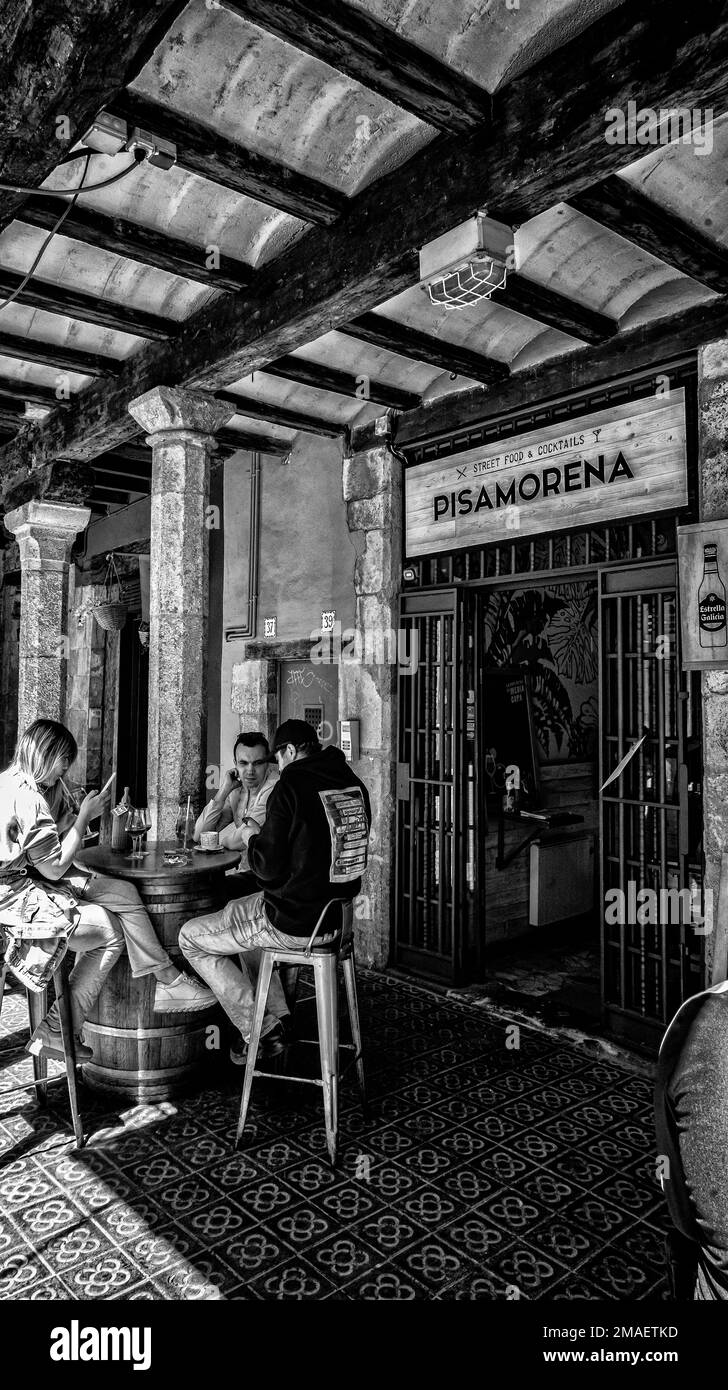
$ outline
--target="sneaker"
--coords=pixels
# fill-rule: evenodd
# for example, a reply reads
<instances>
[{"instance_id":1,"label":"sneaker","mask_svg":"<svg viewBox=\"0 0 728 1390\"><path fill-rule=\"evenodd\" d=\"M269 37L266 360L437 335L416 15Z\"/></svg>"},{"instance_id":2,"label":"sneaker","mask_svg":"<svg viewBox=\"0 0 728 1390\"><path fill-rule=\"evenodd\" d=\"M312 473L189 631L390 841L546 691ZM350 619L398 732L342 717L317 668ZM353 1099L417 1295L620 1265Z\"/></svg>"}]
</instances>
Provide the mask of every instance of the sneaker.
<instances>
[{"instance_id":1,"label":"sneaker","mask_svg":"<svg viewBox=\"0 0 728 1390\"><path fill-rule=\"evenodd\" d=\"M157 981L154 1004L154 1012L186 1012L207 1009L218 1003L214 992L192 977L180 974L176 980L168 984Z\"/></svg>"},{"instance_id":2,"label":"sneaker","mask_svg":"<svg viewBox=\"0 0 728 1390\"><path fill-rule=\"evenodd\" d=\"M25 1049L28 1054L65 1061L62 1035L60 1027L55 1028L48 1020L44 1020L34 1032ZM93 1057L93 1050L83 1044L79 1037L75 1037L75 1059L76 1065L91 1061Z\"/></svg>"}]
</instances>

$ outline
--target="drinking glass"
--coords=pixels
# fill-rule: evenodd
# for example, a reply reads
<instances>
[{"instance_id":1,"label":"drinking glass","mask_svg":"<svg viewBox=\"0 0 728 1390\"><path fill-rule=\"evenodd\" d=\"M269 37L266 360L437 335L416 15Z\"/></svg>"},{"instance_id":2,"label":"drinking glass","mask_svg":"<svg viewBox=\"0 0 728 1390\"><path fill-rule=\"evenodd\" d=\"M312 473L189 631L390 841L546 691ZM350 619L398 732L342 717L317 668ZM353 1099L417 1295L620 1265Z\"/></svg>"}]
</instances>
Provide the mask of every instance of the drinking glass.
<instances>
[{"instance_id":1,"label":"drinking glass","mask_svg":"<svg viewBox=\"0 0 728 1390\"><path fill-rule=\"evenodd\" d=\"M132 838L132 859L140 858L145 852L142 847L145 835L148 827L144 817L143 810L138 808L131 811L127 819L127 828Z\"/></svg>"}]
</instances>

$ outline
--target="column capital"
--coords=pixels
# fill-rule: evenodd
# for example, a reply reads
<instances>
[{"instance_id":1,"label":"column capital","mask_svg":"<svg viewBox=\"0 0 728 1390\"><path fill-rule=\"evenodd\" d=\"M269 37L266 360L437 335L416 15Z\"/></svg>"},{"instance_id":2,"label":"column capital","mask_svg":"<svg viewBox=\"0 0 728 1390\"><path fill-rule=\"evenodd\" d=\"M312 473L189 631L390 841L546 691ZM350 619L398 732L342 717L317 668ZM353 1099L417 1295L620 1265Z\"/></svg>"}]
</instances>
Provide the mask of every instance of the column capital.
<instances>
[{"instance_id":1,"label":"column capital","mask_svg":"<svg viewBox=\"0 0 728 1390\"><path fill-rule=\"evenodd\" d=\"M72 503L56 501L32 499L19 507L6 513L3 518L6 529L20 539L31 537L39 541L46 537L56 543L60 542L71 545L79 531L85 530L91 515L90 508Z\"/></svg>"},{"instance_id":2,"label":"column capital","mask_svg":"<svg viewBox=\"0 0 728 1390\"><path fill-rule=\"evenodd\" d=\"M235 412L229 405L204 392L197 392L163 385L152 389L129 403L128 409L132 416L152 436L163 434L189 434L213 438L217 430L221 429L233 416Z\"/></svg>"}]
</instances>

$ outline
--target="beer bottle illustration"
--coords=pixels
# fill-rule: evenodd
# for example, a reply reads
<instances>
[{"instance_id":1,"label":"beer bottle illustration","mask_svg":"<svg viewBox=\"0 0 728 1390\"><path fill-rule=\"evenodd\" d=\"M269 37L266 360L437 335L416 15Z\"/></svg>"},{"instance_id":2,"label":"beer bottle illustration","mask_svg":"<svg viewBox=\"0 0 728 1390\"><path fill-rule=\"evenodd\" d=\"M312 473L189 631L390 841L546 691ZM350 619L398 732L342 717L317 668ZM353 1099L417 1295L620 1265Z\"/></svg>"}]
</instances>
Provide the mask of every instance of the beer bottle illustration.
<instances>
[{"instance_id":1,"label":"beer bottle illustration","mask_svg":"<svg viewBox=\"0 0 728 1390\"><path fill-rule=\"evenodd\" d=\"M705 544L704 549L704 567L703 576L698 592L699 639L701 647L714 648L726 646L728 639L726 596L726 589L719 575L716 544Z\"/></svg>"}]
</instances>

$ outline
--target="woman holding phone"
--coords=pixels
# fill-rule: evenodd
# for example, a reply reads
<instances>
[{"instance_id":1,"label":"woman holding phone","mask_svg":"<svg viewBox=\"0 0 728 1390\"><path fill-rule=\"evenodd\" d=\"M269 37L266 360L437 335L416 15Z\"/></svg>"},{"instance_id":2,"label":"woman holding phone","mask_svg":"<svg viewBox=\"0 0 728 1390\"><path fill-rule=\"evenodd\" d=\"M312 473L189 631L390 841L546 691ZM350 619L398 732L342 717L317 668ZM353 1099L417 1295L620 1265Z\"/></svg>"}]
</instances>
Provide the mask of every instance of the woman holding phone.
<instances>
[{"instance_id":1,"label":"woman holding phone","mask_svg":"<svg viewBox=\"0 0 728 1390\"><path fill-rule=\"evenodd\" d=\"M96 873L74 862L90 822L100 816L110 804L112 777L100 793L88 792L77 809L71 805L63 780L77 755L77 745L70 731L57 721L37 719L19 739L13 763L0 777L0 923L20 932L30 924L48 927L47 936L64 938L78 957L68 981L77 1060L88 1061L94 1054L81 1042L82 1027L108 973L126 946L133 977L155 974L156 978L155 1010L165 1012L207 1008L216 1001L212 991L177 970L157 936L133 884ZM59 1015L55 1003L30 1039L28 1051L63 1058Z\"/></svg>"}]
</instances>

